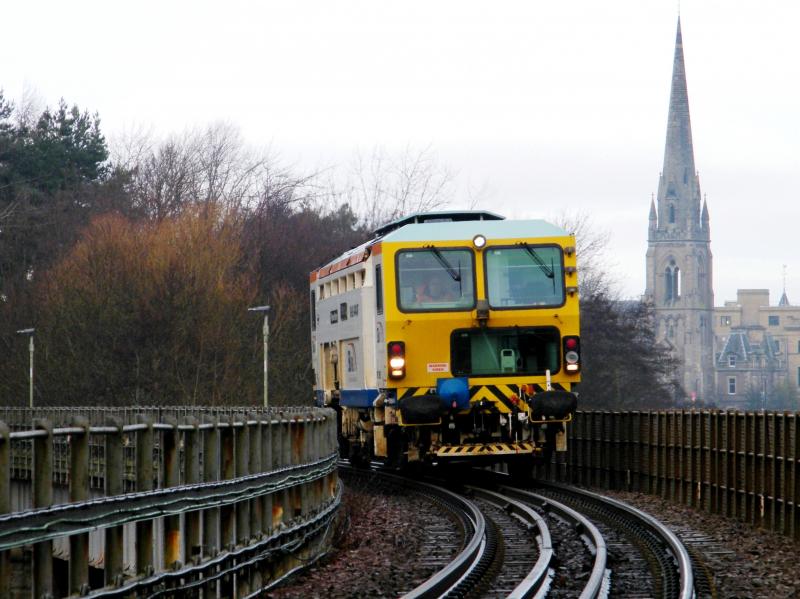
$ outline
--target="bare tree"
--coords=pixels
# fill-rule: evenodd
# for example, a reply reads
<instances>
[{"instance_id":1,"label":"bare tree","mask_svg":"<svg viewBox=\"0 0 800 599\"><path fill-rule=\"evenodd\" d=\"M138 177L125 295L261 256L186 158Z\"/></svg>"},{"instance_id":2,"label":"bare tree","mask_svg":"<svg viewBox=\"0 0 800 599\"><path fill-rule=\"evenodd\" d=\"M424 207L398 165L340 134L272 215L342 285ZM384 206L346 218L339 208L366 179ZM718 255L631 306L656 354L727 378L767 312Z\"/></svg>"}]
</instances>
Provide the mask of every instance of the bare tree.
<instances>
[{"instance_id":1,"label":"bare tree","mask_svg":"<svg viewBox=\"0 0 800 599\"><path fill-rule=\"evenodd\" d=\"M23 87L22 96L15 109L15 118L18 129L31 129L35 126L38 119L46 107L46 103L39 91L27 83Z\"/></svg>"},{"instance_id":2,"label":"bare tree","mask_svg":"<svg viewBox=\"0 0 800 599\"><path fill-rule=\"evenodd\" d=\"M597 227L592 221L590 215L583 213L570 213L564 212L553 219L559 226L576 237L576 251L578 263L578 278L581 297L586 298L600 294L611 296L616 296L616 282L610 272L613 265L610 261L607 252L610 235L609 231Z\"/></svg>"},{"instance_id":3,"label":"bare tree","mask_svg":"<svg viewBox=\"0 0 800 599\"><path fill-rule=\"evenodd\" d=\"M208 209L220 207L228 214L236 212L247 206L259 203L275 181L287 178L269 151L255 151L245 144L237 128L227 123L219 123L198 131L189 131L160 141L141 129L123 137L114 144L114 161L130 173L129 189L133 197L133 204L146 215L157 220L178 214L187 206L198 205Z\"/></svg>"},{"instance_id":4,"label":"bare tree","mask_svg":"<svg viewBox=\"0 0 800 599\"><path fill-rule=\"evenodd\" d=\"M334 184L333 196L336 204L348 204L359 217L363 226L372 229L409 213L434 210L448 205L452 200L453 174L441 164L430 147L417 151L408 146L400 156L392 156L383 148L377 147L367 156L357 151L343 186L338 187Z\"/></svg>"}]
</instances>

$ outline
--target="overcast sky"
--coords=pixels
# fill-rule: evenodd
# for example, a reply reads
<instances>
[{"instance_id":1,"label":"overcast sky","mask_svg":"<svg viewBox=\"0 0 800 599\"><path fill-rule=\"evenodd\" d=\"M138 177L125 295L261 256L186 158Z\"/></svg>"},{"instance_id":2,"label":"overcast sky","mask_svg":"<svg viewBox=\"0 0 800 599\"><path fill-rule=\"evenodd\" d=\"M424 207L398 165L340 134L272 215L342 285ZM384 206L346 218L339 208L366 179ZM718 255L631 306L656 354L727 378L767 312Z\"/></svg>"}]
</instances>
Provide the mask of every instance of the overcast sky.
<instances>
[{"instance_id":1,"label":"overcast sky","mask_svg":"<svg viewBox=\"0 0 800 599\"><path fill-rule=\"evenodd\" d=\"M9 98L18 99L27 86L52 104L60 98L100 113L108 137L144 124L162 135L223 120L238 125L249 144L270 147L300 170L347 164L355 149L429 147L456 173L457 195L485 185L483 207L514 217L550 216L565 209L588 213L597 225L613 231L610 256L625 296L636 297L643 293L648 209L662 164L678 5L675 0L582 0L551 2L386 1L182 2L73 2L14 2L4 4L0 56L0 84ZM800 305L800 47L800 1L683 0L681 14L696 163L710 210L716 305L735 298L737 287L769 288L776 304L782 288L782 265L786 263L788 299Z\"/></svg>"}]
</instances>

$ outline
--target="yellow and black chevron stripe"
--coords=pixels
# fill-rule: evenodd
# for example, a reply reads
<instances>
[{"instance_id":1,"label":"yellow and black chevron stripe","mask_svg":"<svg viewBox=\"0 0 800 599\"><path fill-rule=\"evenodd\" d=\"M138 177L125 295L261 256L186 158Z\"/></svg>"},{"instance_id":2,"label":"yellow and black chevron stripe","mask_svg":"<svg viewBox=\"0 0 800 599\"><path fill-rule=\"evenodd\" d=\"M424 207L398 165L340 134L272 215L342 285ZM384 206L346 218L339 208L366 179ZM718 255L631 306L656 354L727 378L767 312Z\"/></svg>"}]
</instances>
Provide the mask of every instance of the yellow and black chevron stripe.
<instances>
[{"instance_id":1,"label":"yellow and black chevron stripe","mask_svg":"<svg viewBox=\"0 0 800 599\"><path fill-rule=\"evenodd\" d=\"M498 409L504 413L512 412L519 409L509 398L513 395L519 395L519 385L515 384L477 385L471 386L469 390L471 403L486 400L498 404ZM433 390L426 387L409 387L398 391L398 396L401 401L406 398L414 396L424 395ZM536 393L545 391L546 386L541 384L533 383L532 385ZM550 387L554 390L568 390L565 386L559 383L552 383Z\"/></svg>"},{"instance_id":2,"label":"yellow and black chevron stripe","mask_svg":"<svg viewBox=\"0 0 800 599\"><path fill-rule=\"evenodd\" d=\"M516 455L531 454L537 454L541 453L542 449L531 442L522 441L513 443L492 443L457 445L444 445L438 448L436 452L436 456L445 458L452 457L475 456Z\"/></svg>"}]
</instances>

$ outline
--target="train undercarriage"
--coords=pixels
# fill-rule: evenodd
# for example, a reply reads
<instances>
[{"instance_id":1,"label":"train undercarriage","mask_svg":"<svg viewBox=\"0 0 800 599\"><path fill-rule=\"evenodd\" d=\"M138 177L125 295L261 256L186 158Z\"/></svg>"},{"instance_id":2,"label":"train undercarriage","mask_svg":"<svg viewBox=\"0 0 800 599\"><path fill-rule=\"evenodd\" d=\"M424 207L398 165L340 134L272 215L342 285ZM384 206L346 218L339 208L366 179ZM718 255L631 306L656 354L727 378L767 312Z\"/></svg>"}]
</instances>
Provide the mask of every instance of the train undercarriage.
<instances>
[{"instance_id":1,"label":"train undercarriage","mask_svg":"<svg viewBox=\"0 0 800 599\"><path fill-rule=\"evenodd\" d=\"M475 464L507 463L511 471L529 471L534 464L549 462L554 451L567 451L567 424L572 418L577 401L575 394L564 391L544 391L528 398L524 397L510 408L504 403L481 399L470 403L468 409L441 410L435 419L428 413L426 422L407 422L414 417L400 402L380 396L371 408L338 407L337 402L331 402L341 418L339 444L341 456L356 464L365 464L374 459L383 460L388 467L401 469L415 463L435 465L464 463ZM431 404L437 399L428 394Z\"/></svg>"}]
</instances>

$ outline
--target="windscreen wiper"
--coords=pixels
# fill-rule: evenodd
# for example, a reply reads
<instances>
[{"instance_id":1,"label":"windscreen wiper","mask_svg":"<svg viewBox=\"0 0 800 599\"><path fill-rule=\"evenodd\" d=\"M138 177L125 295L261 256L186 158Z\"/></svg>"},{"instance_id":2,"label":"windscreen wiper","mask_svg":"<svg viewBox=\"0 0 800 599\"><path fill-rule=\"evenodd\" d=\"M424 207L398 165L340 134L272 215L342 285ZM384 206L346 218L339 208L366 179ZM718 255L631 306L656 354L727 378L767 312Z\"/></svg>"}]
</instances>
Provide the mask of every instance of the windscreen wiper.
<instances>
[{"instance_id":1,"label":"windscreen wiper","mask_svg":"<svg viewBox=\"0 0 800 599\"><path fill-rule=\"evenodd\" d=\"M449 275L454 281L461 282L460 266L459 262L459 269L457 270L448 262L439 249L432 245L428 247L431 250L435 257L442 267Z\"/></svg>"},{"instance_id":2,"label":"windscreen wiper","mask_svg":"<svg viewBox=\"0 0 800 599\"><path fill-rule=\"evenodd\" d=\"M554 269L551 258L551 265L548 267L541 258L538 254L529 244L525 242L521 242L521 244L526 250L540 269L543 271L546 277L554 280Z\"/></svg>"}]
</instances>

